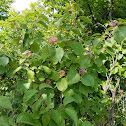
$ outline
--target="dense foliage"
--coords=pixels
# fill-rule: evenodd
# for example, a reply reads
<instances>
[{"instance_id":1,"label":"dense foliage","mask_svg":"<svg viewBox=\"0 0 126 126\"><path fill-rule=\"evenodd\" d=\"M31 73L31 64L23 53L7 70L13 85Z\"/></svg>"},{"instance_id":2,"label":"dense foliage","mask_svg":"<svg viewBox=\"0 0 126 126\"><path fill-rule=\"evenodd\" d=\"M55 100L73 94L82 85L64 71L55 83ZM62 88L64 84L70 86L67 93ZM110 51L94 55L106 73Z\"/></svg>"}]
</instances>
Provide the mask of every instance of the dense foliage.
<instances>
[{"instance_id":1,"label":"dense foliage","mask_svg":"<svg viewBox=\"0 0 126 126\"><path fill-rule=\"evenodd\" d=\"M90 6L99 7L98 10L92 10L92 14L85 10L82 5L86 5L85 1L63 1L57 0L52 2L46 0L42 5L40 1L31 5L31 9L25 10L19 14L13 10L9 14L10 16L5 21L1 20L0 25L2 29L0 33L0 91L0 125L3 126L48 126L103 126L108 125L112 126L115 125L117 126L126 125L125 119L126 115L125 110L126 84L126 20L121 17L115 20L111 20L107 17L104 21L102 16L94 12L103 9L102 6L108 7L108 1L103 0L107 4L102 4L94 0L94 2L88 1ZM103 20L99 23L103 29L94 29L97 21L99 19ZM107 22L104 24L100 24L104 22Z\"/></svg>"},{"instance_id":2,"label":"dense foliage","mask_svg":"<svg viewBox=\"0 0 126 126\"><path fill-rule=\"evenodd\" d=\"M10 6L13 2L15 0L1 0L0 3L0 21L2 19L6 19L8 17L8 13Z\"/></svg>"}]
</instances>

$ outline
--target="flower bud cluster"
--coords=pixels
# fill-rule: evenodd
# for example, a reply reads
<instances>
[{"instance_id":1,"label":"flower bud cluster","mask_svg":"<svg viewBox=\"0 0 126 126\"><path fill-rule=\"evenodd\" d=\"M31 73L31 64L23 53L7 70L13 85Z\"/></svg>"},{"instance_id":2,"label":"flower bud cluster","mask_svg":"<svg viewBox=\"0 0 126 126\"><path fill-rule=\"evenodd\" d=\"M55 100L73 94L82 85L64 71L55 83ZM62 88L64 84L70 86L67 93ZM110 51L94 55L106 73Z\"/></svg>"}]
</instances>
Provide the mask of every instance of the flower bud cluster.
<instances>
[{"instance_id":1,"label":"flower bud cluster","mask_svg":"<svg viewBox=\"0 0 126 126\"><path fill-rule=\"evenodd\" d=\"M31 51L27 50L23 53L24 57L26 54L31 54Z\"/></svg>"},{"instance_id":2,"label":"flower bud cluster","mask_svg":"<svg viewBox=\"0 0 126 126\"><path fill-rule=\"evenodd\" d=\"M117 25L118 24L117 20L112 20L109 24L109 26L113 27Z\"/></svg>"},{"instance_id":3,"label":"flower bud cluster","mask_svg":"<svg viewBox=\"0 0 126 126\"><path fill-rule=\"evenodd\" d=\"M49 40L49 44L51 43L55 43L59 40L56 38L52 38L50 39Z\"/></svg>"},{"instance_id":4,"label":"flower bud cluster","mask_svg":"<svg viewBox=\"0 0 126 126\"><path fill-rule=\"evenodd\" d=\"M86 67L85 68L81 68L79 71L79 73L81 76L85 74L86 72L87 74L87 70Z\"/></svg>"}]
</instances>

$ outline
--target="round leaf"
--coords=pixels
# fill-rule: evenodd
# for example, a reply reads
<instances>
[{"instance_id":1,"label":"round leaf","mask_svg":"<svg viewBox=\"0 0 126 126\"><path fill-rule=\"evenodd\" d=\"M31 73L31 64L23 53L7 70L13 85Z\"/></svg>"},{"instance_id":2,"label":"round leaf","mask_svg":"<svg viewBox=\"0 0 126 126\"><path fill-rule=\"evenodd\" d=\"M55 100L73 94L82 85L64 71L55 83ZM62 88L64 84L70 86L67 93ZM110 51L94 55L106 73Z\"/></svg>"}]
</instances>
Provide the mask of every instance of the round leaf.
<instances>
[{"instance_id":1,"label":"round leaf","mask_svg":"<svg viewBox=\"0 0 126 126\"><path fill-rule=\"evenodd\" d=\"M84 74L86 75L82 76L81 81L84 85L93 87L94 85L94 78L89 74Z\"/></svg>"},{"instance_id":2,"label":"round leaf","mask_svg":"<svg viewBox=\"0 0 126 126\"><path fill-rule=\"evenodd\" d=\"M74 98L70 96L68 96L64 98L63 103L65 105L66 105L74 101Z\"/></svg>"},{"instance_id":3,"label":"round leaf","mask_svg":"<svg viewBox=\"0 0 126 126\"><path fill-rule=\"evenodd\" d=\"M68 84L72 84L77 83L80 79L80 75L77 73L73 71L70 71L67 76L67 78Z\"/></svg>"},{"instance_id":4,"label":"round leaf","mask_svg":"<svg viewBox=\"0 0 126 126\"><path fill-rule=\"evenodd\" d=\"M36 93L37 93L37 90L31 89L29 90L24 94L23 101L26 102Z\"/></svg>"},{"instance_id":5,"label":"round leaf","mask_svg":"<svg viewBox=\"0 0 126 126\"><path fill-rule=\"evenodd\" d=\"M43 114L42 118L42 122L43 126L47 126L49 124L50 118L50 114L51 113L47 112Z\"/></svg>"},{"instance_id":6,"label":"round leaf","mask_svg":"<svg viewBox=\"0 0 126 126\"><path fill-rule=\"evenodd\" d=\"M66 90L68 86L68 82L67 82L66 78L61 78L61 80L59 80L56 84L56 85L58 89L59 90L63 92Z\"/></svg>"},{"instance_id":7,"label":"round leaf","mask_svg":"<svg viewBox=\"0 0 126 126\"><path fill-rule=\"evenodd\" d=\"M0 126L10 126L9 121L9 120L8 116L1 116L0 119Z\"/></svg>"},{"instance_id":8,"label":"round leaf","mask_svg":"<svg viewBox=\"0 0 126 126\"><path fill-rule=\"evenodd\" d=\"M5 66L9 63L9 58L7 57L0 57L0 65Z\"/></svg>"},{"instance_id":9,"label":"round leaf","mask_svg":"<svg viewBox=\"0 0 126 126\"><path fill-rule=\"evenodd\" d=\"M84 68L89 66L90 64L90 60L88 56L80 56L80 67Z\"/></svg>"},{"instance_id":10,"label":"round leaf","mask_svg":"<svg viewBox=\"0 0 126 126\"><path fill-rule=\"evenodd\" d=\"M83 51L83 47L82 47L81 43L77 42L75 42L71 44L71 46L74 51L76 55L82 55Z\"/></svg>"},{"instance_id":11,"label":"round leaf","mask_svg":"<svg viewBox=\"0 0 126 126\"><path fill-rule=\"evenodd\" d=\"M76 111L71 107L67 107L69 108L65 108L65 111L75 123L76 126L77 126L78 119Z\"/></svg>"},{"instance_id":12,"label":"round leaf","mask_svg":"<svg viewBox=\"0 0 126 126\"><path fill-rule=\"evenodd\" d=\"M22 112L24 113L19 114L17 118L17 123L22 123L34 126L36 126L36 123L37 125L38 126L40 126L40 123L37 123L38 122L34 119L33 119L32 115L26 112Z\"/></svg>"},{"instance_id":13,"label":"round leaf","mask_svg":"<svg viewBox=\"0 0 126 126\"><path fill-rule=\"evenodd\" d=\"M0 96L0 106L4 108L12 110L12 105L8 97L4 96Z\"/></svg>"},{"instance_id":14,"label":"round leaf","mask_svg":"<svg viewBox=\"0 0 126 126\"><path fill-rule=\"evenodd\" d=\"M60 125L62 117L61 119L61 116L57 110L52 110L51 112L51 116L53 120L54 120L57 125Z\"/></svg>"},{"instance_id":15,"label":"round leaf","mask_svg":"<svg viewBox=\"0 0 126 126\"><path fill-rule=\"evenodd\" d=\"M61 61L62 58L64 54L64 50L61 48L56 48L55 53L55 54L52 58L52 59L54 63L55 64L56 64Z\"/></svg>"},{"instance_id":16,"label":"round leaf","mask_svg":"<svg viewBox=\"0 0 126 126\"><path fill-rule=\"evenodd\" d=\"M32 52L37 53L40 49L39 44L36 42L34 42L31 46L30 48Z\"/></svg>"}]
</instances>

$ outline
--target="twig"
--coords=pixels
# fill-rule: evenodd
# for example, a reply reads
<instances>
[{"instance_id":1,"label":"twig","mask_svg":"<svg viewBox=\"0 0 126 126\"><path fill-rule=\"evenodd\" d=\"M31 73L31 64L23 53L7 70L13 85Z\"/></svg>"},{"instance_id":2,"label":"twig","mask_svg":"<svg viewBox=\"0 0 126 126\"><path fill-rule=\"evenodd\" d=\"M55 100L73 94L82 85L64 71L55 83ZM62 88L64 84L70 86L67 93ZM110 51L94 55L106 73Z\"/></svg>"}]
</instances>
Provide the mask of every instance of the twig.
<instances>
[{"instance_id":1,"label":"twig","mask_svg":"<svg viewBox=\"0 0 126 126\"><path fill-rule=\"evenodd\" d=\"M107 80L105 85L104 94L106 94L108 87L107 85L109 84L109 86L112 79L111 77L113 70L115 67L117 61L118 55L116 53L116 57L115 61L113 56L112 55L113 62L112 67L113 67L109 74L109 77L106 72L106 74Z\"/></svg>"},{"instance_id":2,"label":"twig","mask_svg":"<svg viewBox=\"0 0 126 126\"><path fill-rule=\"evenodd\" d=\"M62 112L65 108L64 106L59 112Z\"/></svg>"}]
</instances>

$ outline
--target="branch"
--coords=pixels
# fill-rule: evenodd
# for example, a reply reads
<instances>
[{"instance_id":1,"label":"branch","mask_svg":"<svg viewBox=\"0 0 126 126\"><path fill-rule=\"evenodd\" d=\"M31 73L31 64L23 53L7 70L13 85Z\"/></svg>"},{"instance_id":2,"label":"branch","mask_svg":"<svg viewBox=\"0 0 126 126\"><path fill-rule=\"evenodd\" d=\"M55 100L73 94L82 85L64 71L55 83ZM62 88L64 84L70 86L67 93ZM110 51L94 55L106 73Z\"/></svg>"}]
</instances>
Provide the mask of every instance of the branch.
<instances>
[{"instance_id":1,"label":"branch","mask_svg":"<svg viewBox=\"0 0 126 126\"><path fill-rule=\"evenodd\" d=\"M116 61L117 63L118 54L116 54L116 58L115 61L113 56L112 55L113 62L112 66L112 70L110 72L108 76L106 72L106 74L107 80L105 85L104 94L106 94L108 87L107 85L109 84L109 86L112 79L111 77L114 67L115 69ZM112 91L111 90L111 92L112 92Z\"/></svg>"},{"instance_id":2,"label":"branch","mask_svg":"<svg viewBox=\"0 0 126 126\"><path fill-rule=\"evenodd\" d=\"M117 80L117 82L113 92L112 93L112 102L115 102L116 91L119 86L120 78L120 76Z\"/></svg>"}]
</instances>

